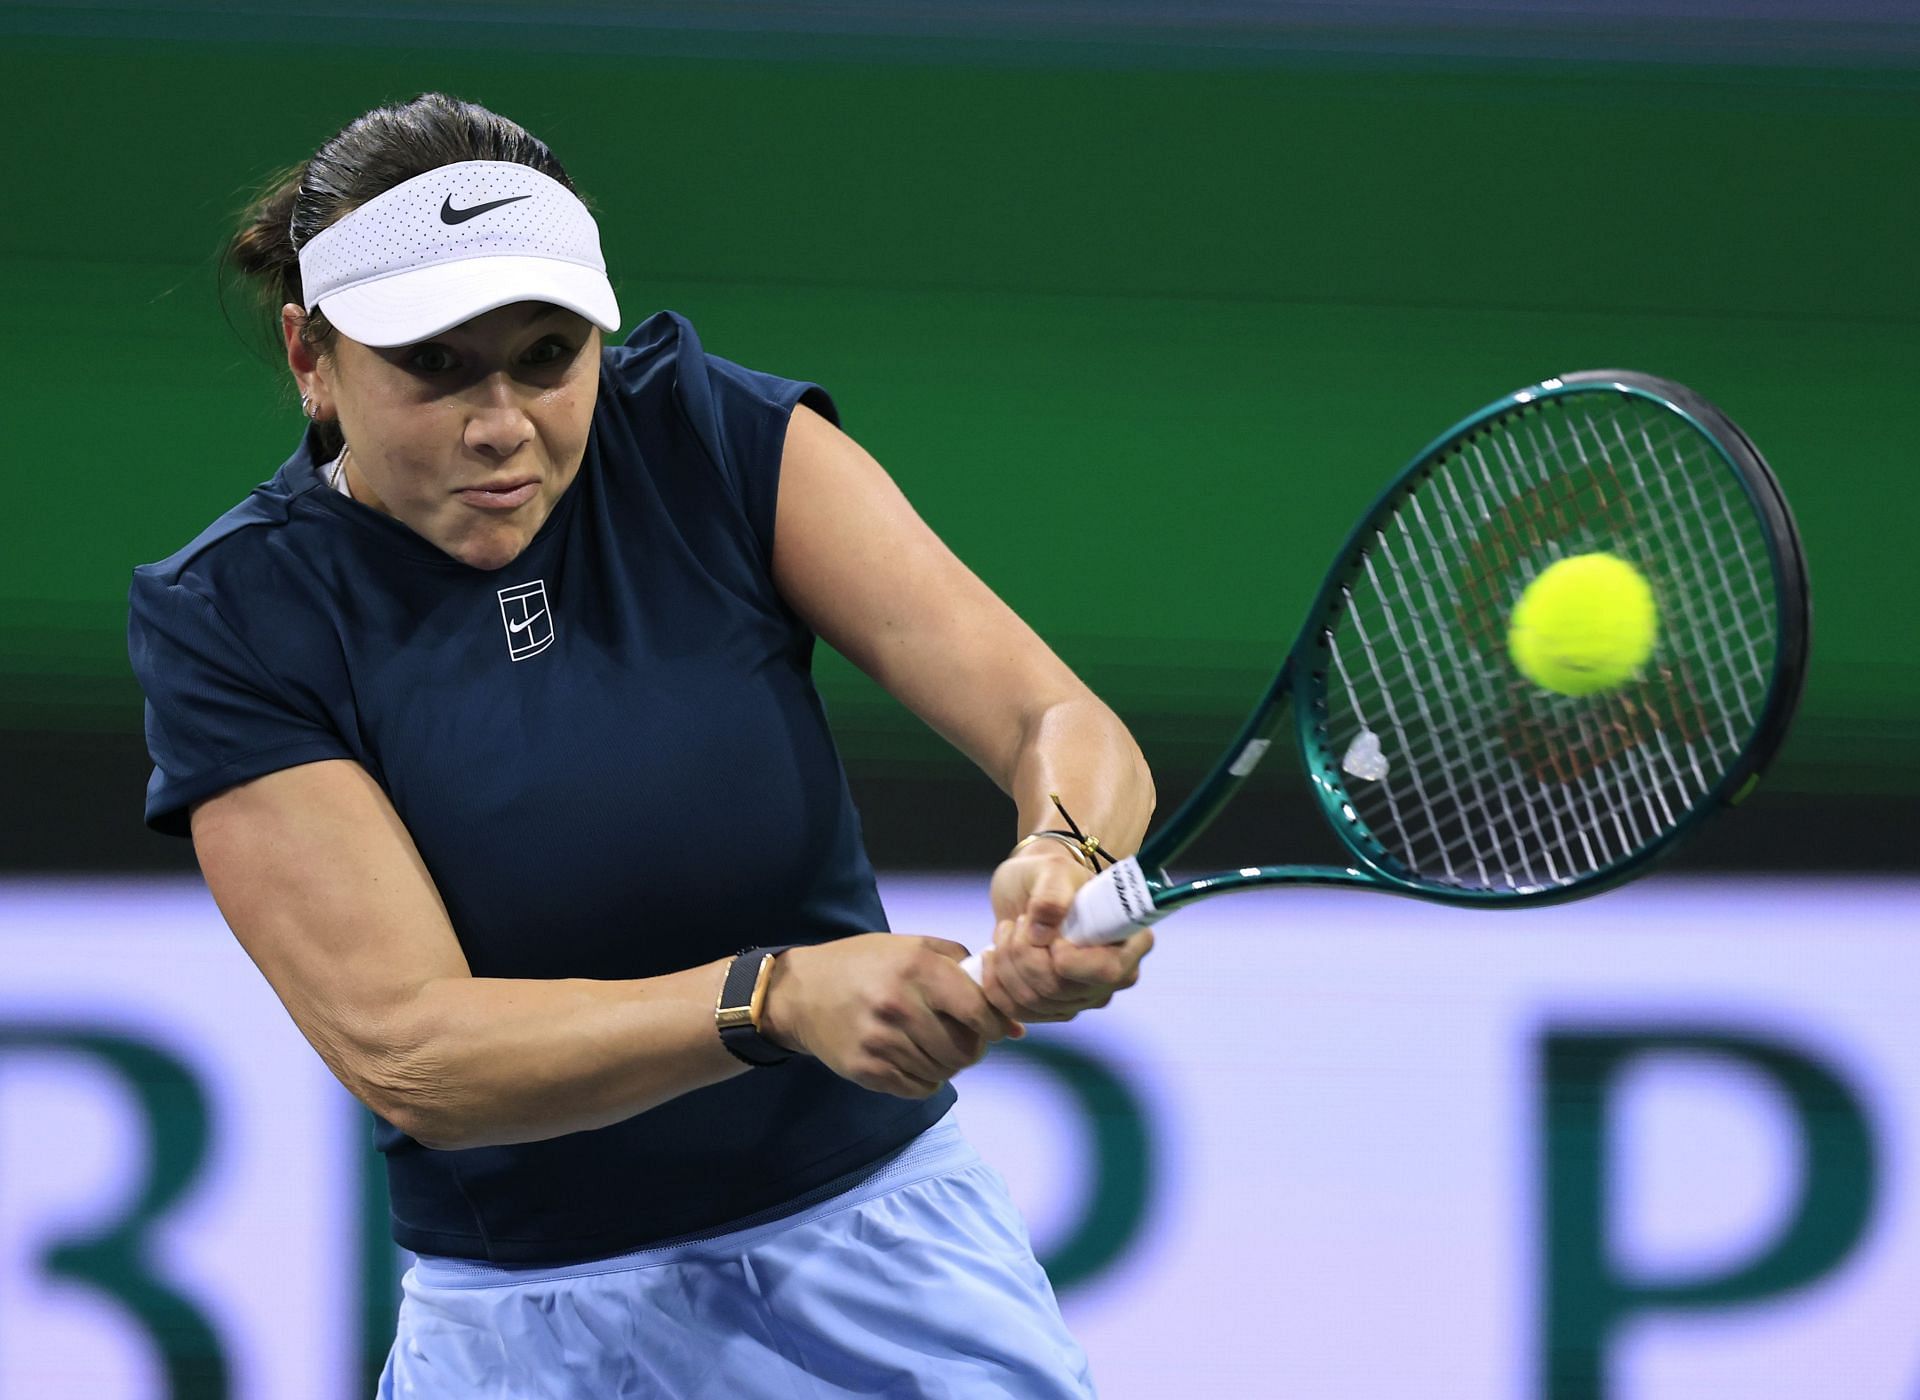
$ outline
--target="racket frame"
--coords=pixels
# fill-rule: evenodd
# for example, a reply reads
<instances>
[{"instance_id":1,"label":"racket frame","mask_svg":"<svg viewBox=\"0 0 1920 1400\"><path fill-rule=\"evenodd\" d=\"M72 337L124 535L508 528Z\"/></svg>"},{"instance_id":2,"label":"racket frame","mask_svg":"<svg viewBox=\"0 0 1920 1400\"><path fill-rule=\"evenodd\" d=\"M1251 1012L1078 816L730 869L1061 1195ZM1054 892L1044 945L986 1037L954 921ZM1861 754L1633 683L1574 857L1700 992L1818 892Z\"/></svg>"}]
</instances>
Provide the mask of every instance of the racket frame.
<instances>
[{"instance_id":1,"label":"racket frame","mask_svg":"<svg viewBox=\"0 0 1920 1400\"><path fill-rule=\"evenodd\" d=\"M1346 538L1292 646L1269 686L1220 760L1168 820L1148 836L1137 858L1157 910L1169 910L1201 898L1255 886L1357 885L1465 907L1512 908L1548 905L1582 898L1624 882L1659 857L1721 806L1738 803L1750 793L1784 738L1803 688L1812 618L1804 556L1784 493L1751 440L1725 413L1685 386L1633 370L1593 370L1557 376L1504 397L1462 420L1427 444L1378 496ZM1336 756L1323 741L1329 636L1347 591L1361 571L1370 541L1404 500L1433 474L1444 455L1488 422L1546 400L1588 393L1605 388L1653 402L1683 418L1707 440L1738 481L1762 525L1775 588L1778 640L1760 721L1740 757L1682 820L1614 865L1562 884L1504 890L1459 888L1424 880L1379 847L1356 815ZM1294 717L1294 738L1323 816L1355 859L1346 867L1292 864L1251 866L1177 881L1166 869L1227 804L1273 743L1290 706Z\"/></svg>"}]
</instances>

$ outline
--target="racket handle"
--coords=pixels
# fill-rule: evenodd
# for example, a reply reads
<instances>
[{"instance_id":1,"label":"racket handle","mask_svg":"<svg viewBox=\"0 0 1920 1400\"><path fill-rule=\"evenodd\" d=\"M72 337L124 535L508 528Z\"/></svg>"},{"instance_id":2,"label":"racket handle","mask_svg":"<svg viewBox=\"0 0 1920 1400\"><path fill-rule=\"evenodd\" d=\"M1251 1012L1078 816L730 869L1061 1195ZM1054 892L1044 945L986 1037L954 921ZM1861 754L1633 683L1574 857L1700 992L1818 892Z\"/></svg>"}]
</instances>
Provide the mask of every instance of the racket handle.
<instances>
[{"instance_id":1,"label":"racket handle","mask_svg":"<svg viewBox=\"0 0 1920 1400\"><path fill-rule=\"evenodd\" d=\"M1166 915L1154 905L1151 888L1137 858L1129 857L1112 865L1080 888L1067 913L1062 932L1069 941L1082 946L1120 942Z\"/></svg>"},{"instance_id":2,"label":"racket handle","mask_svg":"<svg viewBox=\"0 0 1920 1400\"><path fill-rule=\"evenodd\" d=\"M1166 914L1154 906L1150 887L1137 859L1130 857L1112 866L1080 887L1063 923L1062 935L1071 942L1083 946L1121 942L1140 929L1155 923ZM983 982L982 953L973 953L960 964L976 983Z\"/></svg>"}]
</instances>

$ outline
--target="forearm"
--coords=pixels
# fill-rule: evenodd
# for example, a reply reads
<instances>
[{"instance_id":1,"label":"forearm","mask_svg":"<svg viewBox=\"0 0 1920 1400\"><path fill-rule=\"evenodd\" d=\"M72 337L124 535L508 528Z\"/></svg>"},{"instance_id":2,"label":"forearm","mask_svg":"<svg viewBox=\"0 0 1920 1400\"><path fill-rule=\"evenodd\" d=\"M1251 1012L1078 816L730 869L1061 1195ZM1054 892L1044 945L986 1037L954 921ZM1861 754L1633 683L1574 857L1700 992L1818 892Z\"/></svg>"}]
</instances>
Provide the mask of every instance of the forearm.
<instances>
[{"instance_id":1,"label":"forearm","mask_svg":"<svg viewBox=\"0 0 1920 1400\"><path fill-rule=\"evenodd\" d=\"M747 1069L719 1042L713 1013L728 961L723 960L682 972L641 980L441 978L422 989L408 1022L407 1053L396 1057L388 1097L399 1107L396 1125L430 1147L459 1148L541 1140L616 1123L694 1089L722 1081Z\"/></svg>"},{"instance_id":2,"label":"forearm","mask_svg":"<svg viewBox=\"0 0 1920 1400\"><path fill-rule=\"evenodd\" d=\"M1099 839L1106 849L1121 857L1135 852L1144 838L1156 802L1152 776L1135 741L1114 712L1090 693L1045 707L1025 727L1007 787L1018 807L1018 836L1063 826L1049 794L1056 793L1082 831Z\"/></svg>"}]
</instances>

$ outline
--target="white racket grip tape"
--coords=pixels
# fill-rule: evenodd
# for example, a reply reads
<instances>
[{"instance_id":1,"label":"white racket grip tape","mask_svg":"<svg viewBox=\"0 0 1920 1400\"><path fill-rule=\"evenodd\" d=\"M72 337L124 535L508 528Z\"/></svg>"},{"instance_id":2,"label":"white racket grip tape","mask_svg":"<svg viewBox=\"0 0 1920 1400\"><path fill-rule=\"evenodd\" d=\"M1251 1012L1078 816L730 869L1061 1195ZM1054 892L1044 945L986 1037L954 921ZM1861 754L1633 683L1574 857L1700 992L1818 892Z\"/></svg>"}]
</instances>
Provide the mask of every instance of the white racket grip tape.
<instances>
[{"instance_id":1,"label":"white racket grip tape","mask_svg":"<svg viewBox=\"0 0 1920 1400\"><path fill-rule=\"evenodd\" d=\"M1145 875L1135 858L1129 857L1108 868L1081 887L1068 911L1063 927L1063 936L1079 946L1117 943L1166 916L1165 912L1154 907ZM962 962L962 969L978 983L983 981L982 953L974 953Z\"/></svg>"},{"instance_id":2,"label":"white racket grip tape","mask_svg":"<svg viewBox=\"0 0 1920 1400\"><path fill-rule=\"evenodd\" d=\"M1112 865L1080 888L1064 920L1063 935L1071 942L1083 946L1119 942L1164 917L1164 912L1155 908L1145 874L1136 859L1131 856Z\"/></svg>"}]
</instances>

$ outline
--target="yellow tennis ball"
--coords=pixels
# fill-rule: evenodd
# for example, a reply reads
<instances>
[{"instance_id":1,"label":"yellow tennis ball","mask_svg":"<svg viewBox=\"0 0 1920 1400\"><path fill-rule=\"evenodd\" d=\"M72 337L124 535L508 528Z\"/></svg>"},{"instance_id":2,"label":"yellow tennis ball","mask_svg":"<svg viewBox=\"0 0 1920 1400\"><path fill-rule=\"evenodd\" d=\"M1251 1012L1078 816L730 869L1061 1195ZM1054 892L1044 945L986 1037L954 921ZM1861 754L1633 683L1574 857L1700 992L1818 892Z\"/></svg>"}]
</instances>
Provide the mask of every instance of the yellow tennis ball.
<instances>
[{"instance_id":1,"label":"yellow tennis ball","mask_svg":"<svg viewBox=\"0 0 1920 1400\"><path fill-rule=\"evenodd\" d=\"M1652 653L1658 633L1658 611L1647 579L1633 565L1609 553L1599 552L1564 558L1544 570L1526 587L1511 615L1508 637L1509 654L1523 675L1545 689L1569 696L1583 696L1615 688L1634 678Z\"/></svg>"}]
</instances>

